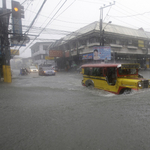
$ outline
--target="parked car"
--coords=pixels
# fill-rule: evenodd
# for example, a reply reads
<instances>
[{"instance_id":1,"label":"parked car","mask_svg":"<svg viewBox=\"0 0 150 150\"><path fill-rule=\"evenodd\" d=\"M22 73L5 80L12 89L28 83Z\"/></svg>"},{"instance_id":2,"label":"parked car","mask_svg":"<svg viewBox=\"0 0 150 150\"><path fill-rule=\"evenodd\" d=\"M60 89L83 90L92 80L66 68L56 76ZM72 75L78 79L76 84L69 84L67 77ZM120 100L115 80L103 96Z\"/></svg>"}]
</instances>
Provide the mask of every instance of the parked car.
<instances>
[{"instance_id":1,"label":"parked car","mask_svg":"<svg viewBox=\"0 0 150 150\"><path fill-rule=\"evenodd\" d=\"M40 76L44 76L45 75L46 76L55 75L55 70L54 70L50 67L45 66L41 66L39 69L39 74Z\"/></svg>"},{"instance_id":2,"label":"parked car","mask_svg":"<svg viewBox=\"0 0 150 150\"><path fill-rule=\"evenodd\" d=\"M29 66L29 72L33 73L32 72L38 73L38 70L36 66Z\"/></svg>"}]
</instances>

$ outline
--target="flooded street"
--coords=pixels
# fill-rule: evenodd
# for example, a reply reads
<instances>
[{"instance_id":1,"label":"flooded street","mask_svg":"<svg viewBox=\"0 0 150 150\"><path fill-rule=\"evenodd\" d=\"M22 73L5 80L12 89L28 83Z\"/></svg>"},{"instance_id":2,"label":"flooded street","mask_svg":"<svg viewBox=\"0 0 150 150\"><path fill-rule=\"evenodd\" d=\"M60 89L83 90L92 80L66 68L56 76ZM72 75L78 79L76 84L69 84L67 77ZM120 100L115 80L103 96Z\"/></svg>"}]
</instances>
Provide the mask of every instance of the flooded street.
<instances>
[{"instance_id":1,"label":"flooded street","mask_svg":"<svg viewBox=\"0 0 150 150\"><path fill-rule=\"evenodd\" d=\"M0 116L1 120L0 129L0 149L3 150L150 150L150 145L149 141L150 137L150 89L133 93L129 95L116 95L100 90L86 88L81 85L82 75L78 73L59 72L54 76L39 76L36 74L31 74L27 76L19 76L15 74L11 84L0 83ZM150 71L140 71L145 77L150 78Z\"/></svg>"}]
</instances>

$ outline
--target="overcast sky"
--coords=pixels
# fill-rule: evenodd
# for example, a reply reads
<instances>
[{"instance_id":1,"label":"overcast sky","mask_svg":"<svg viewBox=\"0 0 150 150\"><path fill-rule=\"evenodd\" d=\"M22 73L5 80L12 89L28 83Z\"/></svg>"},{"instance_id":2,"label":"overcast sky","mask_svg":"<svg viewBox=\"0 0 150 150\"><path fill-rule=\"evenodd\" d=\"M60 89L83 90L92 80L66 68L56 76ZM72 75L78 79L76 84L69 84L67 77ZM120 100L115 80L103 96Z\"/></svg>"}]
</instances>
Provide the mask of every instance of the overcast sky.
<instances>
[{"instance_id":1,"label":"overcast sky","mask_svg":"<svg viewBox=\"0 0 150 150\"><path fill-rule=\"evenodd\" d=\"M58 39L87 25L95 21L99 21L100 17L100 8L106 6L114 3L114 1L110 0L47 0L38 17L33 25L35 27L30 30L29 34L37 35L40 33L41 29L46 28L47 30L42 32L38 39L33 42L34 43L38 41L42 42L48 39ZM106 22L112 21L112 24L114 24L132 28L137 29L142 28L146 31L150 31L150 11L149 7L150 1L146 0L115 0L115 4L109 7L103 9L103 21ZM23 4L25 11L25 19L22 19L22 24L28 26L30 25L35 16L42 4L44 0L15 0ZM22 57L30 57L31 55L30 48L22 47L20 51ZM11 9L11 0L7 0L7 8ZM23 30L24 32L28 29L24 26ZM0 7L2 7L2 3L0 0ZM31 39L34 39L34 36L32 36ZM16 49L19 47L15 47Z\"/></svg>"}]
</instances>

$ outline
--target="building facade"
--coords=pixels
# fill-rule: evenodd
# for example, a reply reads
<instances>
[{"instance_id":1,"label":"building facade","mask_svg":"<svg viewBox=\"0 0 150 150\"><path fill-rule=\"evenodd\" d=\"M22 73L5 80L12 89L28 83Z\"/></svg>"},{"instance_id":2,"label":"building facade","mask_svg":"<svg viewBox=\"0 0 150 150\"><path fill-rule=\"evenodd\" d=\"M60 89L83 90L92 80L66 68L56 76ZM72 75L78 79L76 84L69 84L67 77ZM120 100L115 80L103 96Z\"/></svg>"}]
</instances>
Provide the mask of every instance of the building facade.
<instances>
[{"instance_id":1,"label":"building facade","mask_svg":"<svg viewBox=\"0 0 150 150\"><path fill-rule=\"evenodd\" d=\"M94 47L99 46L100 46L100 38L104 46L109 46L111 49L111 59L107 63L114 63L122 62L127 63L125 62L136 63L140 63L141 67L145 67L149 68L150 62L150 33L143 30L142 28L137 30L135 29L130 28L117 25L103 23L103 31L101 35L100 34L99 26L99 22L94 22L70 34L53 44L49 47L49 50L60 50L64 52L64 54L63 58L58 58L57 60L58 64L58 68L60 63L60 67L65 67L68 62L71 67L72 62L76 62L75 63L80 65L81 64L92 62L101 62L105 60L102 60L96 61L92 59Z\"/></svg>"},{"instance_id":2,"label":"building facade","mask_svg":"<svg viewBox=\"0 0 150 150\"><path fill-rule=\"evenodd\" d=\"M54 58L49 57L49 48L52 43L50 42L38 42L36 43L30 47L31 51L31 53L32 61L34 65L39 66L41 64L54 64Z\"/></svg>"}]
</instances>

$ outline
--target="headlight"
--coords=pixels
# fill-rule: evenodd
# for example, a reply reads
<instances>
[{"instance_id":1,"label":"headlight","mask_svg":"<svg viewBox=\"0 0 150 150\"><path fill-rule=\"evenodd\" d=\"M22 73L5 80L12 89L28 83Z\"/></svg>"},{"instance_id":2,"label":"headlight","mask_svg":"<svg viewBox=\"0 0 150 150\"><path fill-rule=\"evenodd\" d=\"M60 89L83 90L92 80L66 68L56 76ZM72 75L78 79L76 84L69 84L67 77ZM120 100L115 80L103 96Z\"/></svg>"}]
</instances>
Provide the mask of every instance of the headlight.
<instances>
[{"instance_id":1,"label":"headlight","mask_svg":"<svg viewBox=\"0 0 150 150\"><path fill-rule=\"evenodd\" d=\"M142 87L142 82L138 82L138 86L141 87Z\"/></svg>"}]
</instances>

